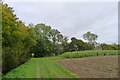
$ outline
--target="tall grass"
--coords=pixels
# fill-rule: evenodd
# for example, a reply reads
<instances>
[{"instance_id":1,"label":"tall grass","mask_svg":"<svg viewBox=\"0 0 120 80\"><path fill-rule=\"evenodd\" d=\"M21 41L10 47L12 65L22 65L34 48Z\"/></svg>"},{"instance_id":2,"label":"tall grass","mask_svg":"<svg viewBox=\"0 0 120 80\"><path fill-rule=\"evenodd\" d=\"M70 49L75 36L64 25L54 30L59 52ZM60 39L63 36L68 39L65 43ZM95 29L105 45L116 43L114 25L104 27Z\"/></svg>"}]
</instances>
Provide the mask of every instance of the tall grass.
<instances>
[{"instance_id":1,"label":"tall grass","mask_svg":"<svg viewBox=\"0 0 120 80\"><path fill-rule=\"evenodd\" d=\"M87 51L82 51L68 52L61 55L60 56L60 57L67 58L79 58L93 56L103 56L114 55L118 55L118 54L120 50L119 51L117 50L91 50Z\"/></svg>"}]
</instances>

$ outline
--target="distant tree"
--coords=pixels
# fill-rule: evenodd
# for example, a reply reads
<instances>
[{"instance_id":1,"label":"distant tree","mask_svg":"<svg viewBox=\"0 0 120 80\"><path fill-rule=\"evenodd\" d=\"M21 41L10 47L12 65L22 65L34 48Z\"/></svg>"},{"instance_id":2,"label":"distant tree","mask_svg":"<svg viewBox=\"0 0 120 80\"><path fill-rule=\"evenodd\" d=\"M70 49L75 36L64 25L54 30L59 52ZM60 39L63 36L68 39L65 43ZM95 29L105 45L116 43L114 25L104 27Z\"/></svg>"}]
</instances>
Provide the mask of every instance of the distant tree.
<instances>
[{"instance_id":1,"label":"distant tree","mask_svg":"<svg viewBox=\"0 0 120 80\"><path fill-rule=\"evenodd\" d=\"M103 51L104 50L119 50L119 45L115 44L109 44L104 43L100 44L100 45Z\"/></svg>"},{"instance_id":2,"label":"distant tree","mask_svg":"<svg viewBox=\"0 0 120 80\"><path fill-rule=\"evenodd\" d=\"M35 34L37 37L37 43L33 48L32 46L31 53L34 53L35 55L35 57L39 57L48 56L55 54L57 54L55 55L63 53L65 49L67 44L67 39L68 41L67 37L63 36L57 29L52 29L51 26L47 26L47 25L40 23L42 24L39 24L35 25L34 30L35 30ZM32 26L34 26L33 24Z\"/></svg>"},{"instance_id":3,"label":"distant tree","mask_svg":"<svg viewBox=\"0 0 120 80\"><path fill-rule=\"evenodd\" d=\"M70 46L69 44L71 51L77 51L84 50L84 42L81 40L77 39L74 37L71 38Z\"/></svg>"},{"instance_id":4,"label":"distant tree","mask_svg":"<svg viewBox=\"0 0 120 80\"><path fill-rule=\"evenodd\" d=\"M83 51L84 49L84 42L81 40L77 40L78 44L77 42L78 48L79 51Z\"/></svg>"},{"instance_id":5,"label":"distant tree","mask_svg":"<svg viewBox=\"0 0 120 80\"><path fill-rule=\"evenodd\" d=\"M71 38L70 47L71 51L77 51L78 49L77 43L77 39L74 37Z\"/></svg>"},{"instance_id":6,"label":"distant tree","mask_svg":"<svg viewBox=\"0 0 120 80\"><path fill-rule=\"evenodd\" d=\"M65 36L62 41L63 52L69 52L70 50L69 44L70 45L67 41L68 41L68 40L67 36L66 38Z\"/></svg>"},{"instance_id":7,"label":"distant tree","mask_svg":"<svg viewBox=\"0 0 120 80\"><path fill-rule=\"evenodd\" d=\"M87 42L84 42L84 50L93 50L94 46L91 44Z\"/></svg>"},{"instance_id":8,"label":"distant tree","mask_svg":"<svg viewBox=\"0 0 120 80\"><path fill-rule=\"evenodd\" d=\"M88 33L83 34L83 39L87 40L89 43L94 45L94 47L97 42L96 41L98 37L98 35L90 32L86 32Z\"/></svg>"}]
</instances>

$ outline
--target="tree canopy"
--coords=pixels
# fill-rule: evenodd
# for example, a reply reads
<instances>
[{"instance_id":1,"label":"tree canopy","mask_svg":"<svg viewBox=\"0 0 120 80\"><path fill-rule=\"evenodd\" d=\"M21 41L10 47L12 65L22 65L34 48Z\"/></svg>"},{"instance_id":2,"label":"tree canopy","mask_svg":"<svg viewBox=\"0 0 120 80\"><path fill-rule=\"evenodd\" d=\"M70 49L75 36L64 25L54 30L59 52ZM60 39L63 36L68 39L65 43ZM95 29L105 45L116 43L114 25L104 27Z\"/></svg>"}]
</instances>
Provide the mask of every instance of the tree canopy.
<instances>
[{"instance_id":1,"label":"tree canopy","mask_svg":"<svg viewBox=\"0 0 120 80\"><path fill-rule=\"evenodd\" d=\"M98 35L90 32L88 31L87 33L83 34L83 39L87 40L88 42L94 45L97 43L96 41L98 37Z\"/></svg>"},{"instance_id":2,"label":"tree canopy","mask_svg":"<svg viewBox=\"0 0 120 80\"><path fill-rule=\"evenodd\" d=\"M14 10L6 4L1 4L2 6L2 55L3 59L2 57L3 65L3 73L5 73L9 71L11 69L21 64L22 63L26 62L31 56L29 52L30 48L31 47L36 44L36 38L34 34L34 29L32 27L26 26L25 26L23 22L18 19L14 13Z\"/></svg>"},{"instance_id":3,"label":"tree canopy","mask_svg":"<svg viewBox=\"0 0 120 80\"><path fill-rule=\"evenodd\" d=\"M42 23L41 24L33 25L31 26L34 26L35 34L37 37L37 41L36 39L37 43L36 45L32 47L31 52L32 53L36 54L33 56L37 57L50 56L50 55L59 54L63 52L64 50L63 46L64 48L66 44L68 39L66 39L68 38L64 36L56 29L52 29L51 26L48 26Z\"/></svg>"}]
</instances>

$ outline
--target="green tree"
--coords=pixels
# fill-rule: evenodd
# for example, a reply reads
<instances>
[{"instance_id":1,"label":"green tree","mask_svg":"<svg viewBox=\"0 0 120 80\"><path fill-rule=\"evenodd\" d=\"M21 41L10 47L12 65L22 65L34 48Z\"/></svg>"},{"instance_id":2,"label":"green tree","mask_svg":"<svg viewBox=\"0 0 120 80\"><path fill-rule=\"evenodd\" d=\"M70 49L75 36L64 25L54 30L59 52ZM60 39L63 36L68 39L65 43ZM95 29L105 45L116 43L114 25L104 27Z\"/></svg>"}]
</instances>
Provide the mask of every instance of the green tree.
<instances>
[{"instance_id":1,"label":"green tree","mask_svg":"<svg viewBox=\"0 0 120 80\"><path fill-rule=\"evenodd\" d=\"M103 49L101 50L119 50L119 45L115 44L109 44L103 43L101 45L100 43L100 47Z\"/></svg>"},{"instance_id":2,"label":"green tree","mask_svg":"<svg viewBox=\"0 0 120 80\"><path fill-rule=\"evenodd\" d=\"M71 38L70 47L71 51L77 51L84 50L84 42L81 40L77 39L74 37Z\"/></svg>"},{"instance_id":3,"label":"green tree","mask_svg":"<svg viewBox=\"0 0 120 80\"><path fill-rule=\"evenodd\" d=\"M23 22L18 19L14 13L14 10L6 4L2 4L4 3L0 4L2 5L2 55L3 59L2 57L3 65L3 73L5 73L14 68L30 59L31 56L29 52L31 47L36 43L36 38L34 34L34 29L28 26L25 26Z\"/></svg>"},{"instance_id":4,"label":"green tree","mask_svg":"<svg viewBox=\"0 0 120 80\"><path fill-rule=\"evenodd\" d=\"M84 50L93 50L94 46L91 44L87 42L84 42Z\"/></svg>"},{"instance_id":5,"label":"green tree","mask_svg":"<svg viewBox=\"0 0 120 80\"><path fill-rule=\"evenodd\" d=\"M60 53L64 52L64 48L66 47L67 41L68 40L67 37L63 36L57 29L52 29L51 26L47 26L47 25L40 23L42 24L38 24L36 25L35 26L34 30L35 28L35 33L37 37L37 43L31 50L31 52L35 54L35 57L39 57L48 56L55 54L57 55L58 54L62 54ZM33 26L35 25L31 25L32 26Z\"/></svg>"},{"instance_id":6,"label":"green tree","mask_svg":"<svg viewBox=\"0 0 120 80\"><path fill-rule=\"evenodd\" d=\"M90 32L86 32L88 33L83 34L83 39L87 40L91 45L92 43L94 47L97 43L96 41L98 37L98 35Z\"/></svg>"}]
</instances>

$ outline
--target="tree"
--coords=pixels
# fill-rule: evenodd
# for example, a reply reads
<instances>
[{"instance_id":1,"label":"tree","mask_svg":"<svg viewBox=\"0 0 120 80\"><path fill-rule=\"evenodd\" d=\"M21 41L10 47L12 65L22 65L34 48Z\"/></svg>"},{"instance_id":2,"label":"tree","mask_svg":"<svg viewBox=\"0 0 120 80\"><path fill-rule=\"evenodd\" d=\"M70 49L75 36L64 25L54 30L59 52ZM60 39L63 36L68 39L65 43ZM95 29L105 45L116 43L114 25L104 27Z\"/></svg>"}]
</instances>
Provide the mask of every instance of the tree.
<instances>
[{"instance_id":1,"label":"tree","mask_svg":"<svg viewBox=\"0 0 120 80\"><path fill-rule=\"evenodd\" d=\"M2 7L2 59L3 63L2 68L3 66L2 70L4 70L1 72L6 73L12 69L25 62L31 58L31 54L29 53L30 49L36 42L36 38L34 34L34 29L28 26L25 26L23 22L18 19L14 13L14 10L6 4L1 3Z\"/></svg>"},{"instance_id":2,"label":"tree","mask_svg":"<svg viewBox=\"0 0 120 80\"><path fill-rule=\"evenodd\" d=\"M35 29L34 27L35 33L35 34L37 37L37 43L33 48L32 46L31 53L34 53L35 55L35 57L39 57L48 56L55 54L58 55L56 54L60 54L64 52L64 48L65 48L67 44L67 39L68 41L67 37L63 36L57 29L52 29L51 26L47 26L47 25L40 23L42 24L39 24L35 25ZM34 26L34 25L32 25L30 26Z\"/></svg>"},{"instance_id":3,"label":"tree","mask_svg":"<svg viewBox=\"0 0 120 80\"><path fill-rule=\"evenodd\" d=\"M81 40L77 39L74 37L71 38L70 47L71 51L77 51L84 50L84 42Z\"/></svg>"},{"instance_id":4,"label":"tree","mask_svg":"<svg viewBox=\"0 0 120 80\"><path fill-rule=\"evenodd\" d=\"M97 42L96 41L98 37L98 35L90 32L86 32L88 33L83 34L83 39L87 40L91 45L92 43L94 47Z\"/></svg>"},{"instance_id":5,"label":"tree","mask_svg":"<svg viewBox=\"0 0 120 80\"><path fill-rule=\"evenodd\" d=\"M87 42L84 42L84 50L93 50L94 46L91 44Z\"/></svg>"},{"instance_id":6,"label":"tree","mask_svg":"<svg viewBox=\"0 0 120 80\"><path fill-rule=\"evenodd\" d=\"M100 43L100 47L103 49L101 50L119 50L119 45L115 44L109 44L103 43L101 45Z\"/></svg>"}]
</instances>

